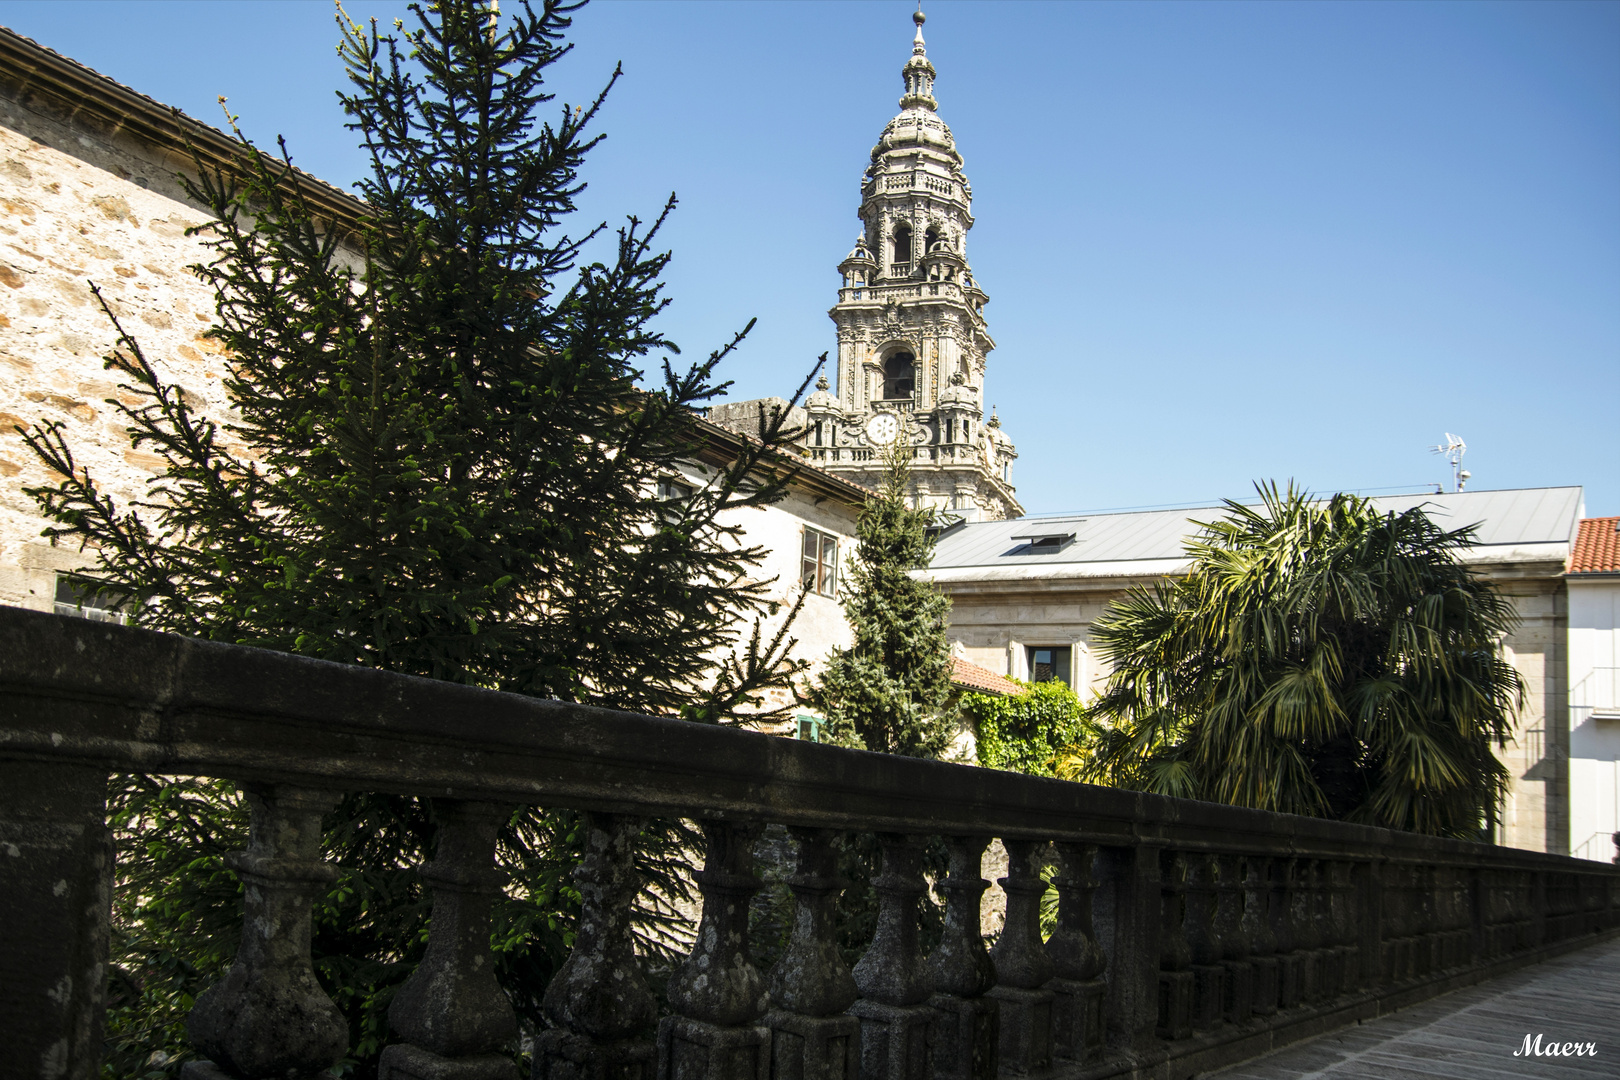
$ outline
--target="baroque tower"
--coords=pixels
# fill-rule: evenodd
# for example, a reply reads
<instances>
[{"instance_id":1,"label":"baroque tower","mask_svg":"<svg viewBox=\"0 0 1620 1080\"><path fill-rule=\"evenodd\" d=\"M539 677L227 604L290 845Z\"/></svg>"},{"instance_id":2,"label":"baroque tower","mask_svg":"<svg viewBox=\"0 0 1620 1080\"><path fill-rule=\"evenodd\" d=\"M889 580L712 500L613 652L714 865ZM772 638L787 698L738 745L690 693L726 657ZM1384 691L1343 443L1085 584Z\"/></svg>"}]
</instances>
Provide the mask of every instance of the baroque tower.
<instances>
[{"instance_id":1,"label":"baroque tower","mask_svg":"<svg viewBox=\"0 0 1620 1080\"><path fill-rule=\"evenodd\" d=\"M806 453L816 465L872 487L880 480L883 451L896 440L913 448L913 501L971 521L1020 517L1010 474L1016 451L994 414L984 419L983 390L988 354L995 348L982 313L988 298L972 275L966 256L966 235L972 226L971 189L950 129L937 114L933 86L936 72L926 54L919 8L912 54L902 70L901 111L884 129L862 179L861 234L838 270L843 277L836 305L828 312L838 330L836 393L823 377L806 402Z\"/></svg>"}]
</instances>

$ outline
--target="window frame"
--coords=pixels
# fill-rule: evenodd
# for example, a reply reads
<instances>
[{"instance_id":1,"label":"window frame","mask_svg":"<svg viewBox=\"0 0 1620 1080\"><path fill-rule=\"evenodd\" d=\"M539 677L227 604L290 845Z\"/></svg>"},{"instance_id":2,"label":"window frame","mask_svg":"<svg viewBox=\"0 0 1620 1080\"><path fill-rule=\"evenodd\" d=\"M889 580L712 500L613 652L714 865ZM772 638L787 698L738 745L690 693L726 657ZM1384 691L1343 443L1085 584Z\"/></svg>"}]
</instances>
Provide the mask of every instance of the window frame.
<instances>
[{"instance_id":1,"label":"window frame","mask_svg":"<svg viewBox=\"0 0 1620 1080\"><path fill-rule=\"evenodd\" d=\"M803 529L801 543L799 580L802 588L818 595L836 599L838 584L838 557L839 537L807 525Z\"/></svg>"},{"instance_id":2,"label":"window frame","mask_svg":"<svg viewBox=\"0 0 1620 1080\"><path fill-rule=\"evenodd\" d=\"M1069 645L1026 645L1026 667L1029 675L1028 682L1035 683L1057 681L1073 688L1073 647ZM1051 671L1047 677L1041 679L1037 674L1037 654L1042 652L1053 654L1046 665ZM1063 665L1059 666L1057 654L1062 654L1064 658Z\"/></svg>"}]
</instances>

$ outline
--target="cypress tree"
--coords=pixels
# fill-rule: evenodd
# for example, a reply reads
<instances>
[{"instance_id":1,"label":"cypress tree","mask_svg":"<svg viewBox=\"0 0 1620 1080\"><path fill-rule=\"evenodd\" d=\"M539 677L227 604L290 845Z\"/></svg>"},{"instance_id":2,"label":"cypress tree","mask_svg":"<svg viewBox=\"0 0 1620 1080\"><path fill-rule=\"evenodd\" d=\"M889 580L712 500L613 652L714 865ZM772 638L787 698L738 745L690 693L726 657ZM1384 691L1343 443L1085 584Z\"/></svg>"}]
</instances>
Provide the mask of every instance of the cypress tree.
<instances>
[{"instance_id":1,"label":"cypress tree","mask_svg":"<svg viewBox=\"0 0 1620 1080\"><path fill-rule=\"evenodd\" d=\"M54 523L46 535L84 544L97 559L80 584L120 596L136 625L536 696L720 723L750 711L795 674L785 628L773 637L757 628L772 608L757 570L765 552L745 541L731 511L774 501L783 489L781 416L765 420L736 460L678 502L655 494L700 447L695 408L725 390L714 372L743 336L694 365L675 367L676 347L653 330L669 255L653 245L673 198L650 225L631 217L617 233L560 231L584 185L578 178L607 89L580 108L558 103L549 124L536 118L554 99L543 85L579 4L550 0L501 15L493 1L441 0L391 32L339 18L350 91L339 96L370 158L359 224L322 220L288 154L265 155L240 135L234 168L198 167L186 190L214 219L201 230L211 257L193 270L216 289L215 338L228 356L231 416L203 417L108 310L118 342L106 364L120 376L130 439L165 462L141 501L116 501L77 463L60 427L35 428L29 444L63 479L30 491ZM116 780L112 810L121 837L112 1057L133 1070L162 1048L172 1074L186 1057L179 1026L190 999L230 963L241 888L221 858L245 839L245 807L228 783L130 776ZM415 876L433 844L430 809L414 799L353 794L328 826L327 849L343 876L317 910L316 969L353 1024L353 1075L364 1076L388 1037L384 1008L421 953L427 903ZM499 860L515 882L497 917L498 976L529 1021L570 936L573 818L526 808L503 832ZM689 839L676 822L646 831L640 868L662 897L685 896L677 868ZM670 939L648 932L670 912L644 911L642 945L654 953ZM648 357L659 365L650 390L641 382Z\"/></svg>"},{"instance_id":2,"label":"cypress tree","mask_svg":"<svg viewBox=\"0 0 1620 1080\"><path fill-rule=\"evenodd\" d=\"M933 583L911 573L928 567L936 543L930 531L936 516L932 509L915 509L907 505L911 447L897 443L888 452L882 489L865 503L857 522L857 551L842 604L856 637L852 648L835 650L806 700L823 714L829 739L842 745L916 757L940 757L947 749L954 727L954 710L949 708L951 660L947 631L950 602Z\"/></svg>"}]
</instances>

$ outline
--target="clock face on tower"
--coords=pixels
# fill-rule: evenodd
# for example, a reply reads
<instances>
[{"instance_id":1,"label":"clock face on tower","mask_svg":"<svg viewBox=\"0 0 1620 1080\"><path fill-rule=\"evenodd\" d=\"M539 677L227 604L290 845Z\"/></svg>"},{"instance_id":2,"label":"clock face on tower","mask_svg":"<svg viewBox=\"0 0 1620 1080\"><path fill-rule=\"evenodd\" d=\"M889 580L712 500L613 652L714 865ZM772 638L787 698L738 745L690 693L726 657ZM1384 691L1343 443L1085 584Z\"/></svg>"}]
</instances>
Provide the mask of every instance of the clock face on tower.
<instances>
[{"instance_id":1,"label":"clock face on tower","mask_svg":"<svg viewBox=\"0 0 1620 1080\"><path fill-rule=\"evenodd\" d=\"M897 418L889 413L877 413L868 420L865 428L868 439L878 445L887 445L893 442L899 436L901 426Z\"/></svg>"}]
</instances>

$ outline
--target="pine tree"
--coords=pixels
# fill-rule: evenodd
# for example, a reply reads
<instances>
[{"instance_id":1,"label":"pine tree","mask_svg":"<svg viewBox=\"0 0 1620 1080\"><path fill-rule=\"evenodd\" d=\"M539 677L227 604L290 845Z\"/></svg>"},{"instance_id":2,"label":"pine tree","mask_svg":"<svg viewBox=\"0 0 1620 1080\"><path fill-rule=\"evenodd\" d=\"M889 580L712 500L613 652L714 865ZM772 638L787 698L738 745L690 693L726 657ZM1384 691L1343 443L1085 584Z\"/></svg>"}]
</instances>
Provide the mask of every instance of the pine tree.
<instances>
[{"instance_id":1,"label":"pine tree","mask_svg":"<svg viewBox=\"0 0 1620 1080\"><path fill-rule=\"evenodd\" d=\"M947 634L949 601L934 584L911 573L928 567L936 543L930 531L936 517L933 509L914 509L907 505L911 447L897 443L888 452L881 491L866 501L857 521L857 551L842 604L856 637L852 648L834 650L806 701L822 713L830 742L876 751L921 757L941 757L954 730L955 711L949 707L951 658Z\"/></svg>"},{"instance_id":2,"label":"pine tree","mask_svg":"<svg viewBox=\"0 0 1620 1080\"><path fill-rule=\"evenodd\" d=\"M550 0L500 16L493 1L441 0L390 33L339 18L350 90L340 98L371 160L358 227L322 219L288 154L264 155L240 135L236 166L181 178L214 220L202 230L213 256L194 270L217 290L214 336L229 358L230 417L203 417L111 313L118 345L107 361L134 404L114 399L135 444L164 459L144 499L124 505L79 466L60 427L35 428L28 442L63 479L30 491L54 523L47 535L83 544L98 560L80 584L122 597L132 622L147 627L553 699L718 722L746 713L795 674L785 630L762 639L757 627L772 608L757 570L764 551L745 543L730 511L772 502L782 491L780 415L686 500L660 502L655 491L699 446L695 407L724 391L713 373L741 339L681 370L668 358L679 350L651 329L669 256L652 247L674 197L650 227L633 217L616 234L560 232L583 186L578 178L606 92L541 124L547 70L570 50L563 37L579 4ZM114 786L114 821L122 825L123 1025L134 1061L174 1038L186 1000L228 963L238 888L219 856L242 841L243 809L229 785L124 777ZM414 873L432 847L431 812L415 800L356 794L341 807L326 843L344 876L318 911L316 959L327 988L351 1016L362 1071L387 1037L382 1008L419 953L427 907ZM500 861L516 880L512 899L498 914L502 983L529 1016L566 948L572 819L523 810L503 834ZM669 897L684 893L670 865L688 838L673 823L646 833L642 870ZM663 357L654 388L640 386L646 357ZM604 244L612 257L579 265Z\"/></svg>"}]
</instances>

